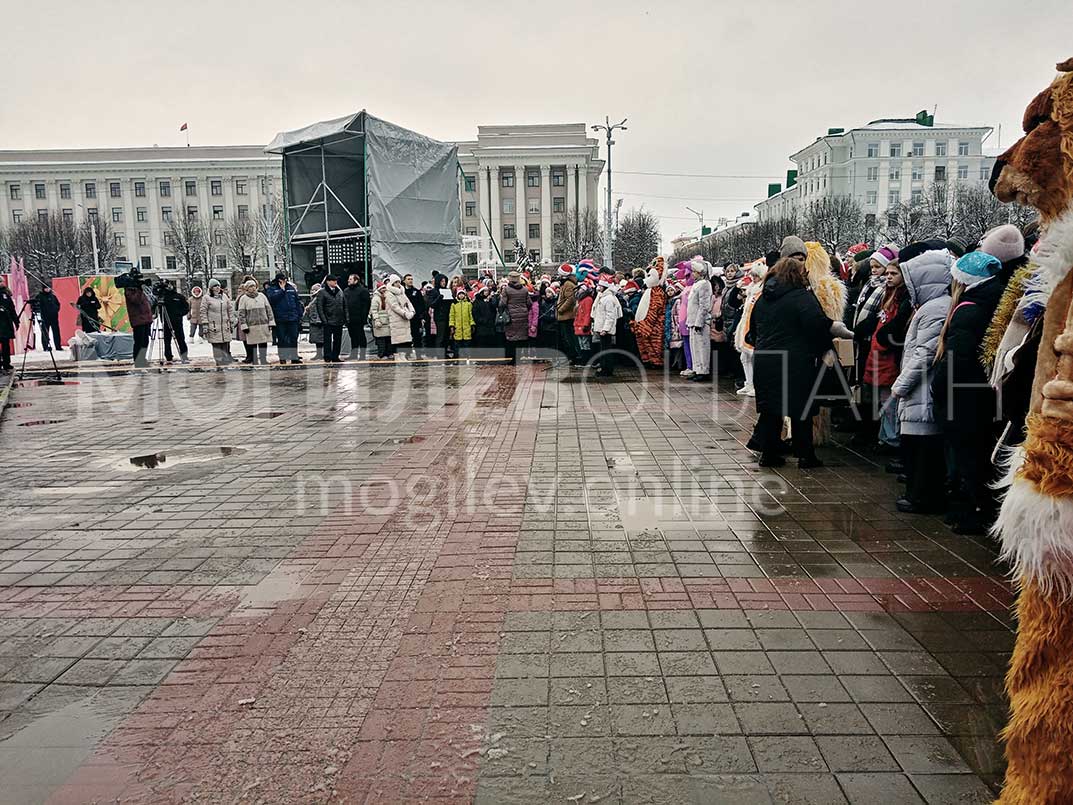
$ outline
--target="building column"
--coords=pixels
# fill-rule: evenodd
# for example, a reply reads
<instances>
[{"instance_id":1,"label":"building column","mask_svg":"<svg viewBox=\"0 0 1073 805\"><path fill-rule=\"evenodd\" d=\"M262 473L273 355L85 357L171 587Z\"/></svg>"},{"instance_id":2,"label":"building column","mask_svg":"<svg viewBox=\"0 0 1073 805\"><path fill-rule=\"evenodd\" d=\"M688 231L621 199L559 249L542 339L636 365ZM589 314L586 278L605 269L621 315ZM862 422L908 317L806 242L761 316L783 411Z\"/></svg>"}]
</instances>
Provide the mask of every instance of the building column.
<instances>
[{"instance_id":1,"label":"building column","mask_svg":"<svg viewBox=\"0 0 1073 805\"><path fill-rule=\"evenodd\" d=\"M566 171L566 220L567 226L572 226L577 219L578 214L577 203L575 200L577 184L574 180L574 165L568 165L562 170Z\"/></svg>"},{"instance_id":2,"label":"building column","mask_svg":"<svg viewBox=\"0 0 1073 805\"><path fill-rule=\"evenodd\" d=\"M540 218L541 226L541 250L542 260L553 261L551 197L551 185L550 166L545 165L540 167L541 195L541 214Z\"/></svg>"},{"instance_id":3,"label":"building column","mask_svg":"<svg viewBox=\"0 0 1073 805\"><path fill-rule=\"evenodd\" d=\"M499 245L502 252L502 233L500 209L499 180L498 166L491 166L486 169L485 180L488 191L488 203L489 211L488 225L491 230L493 243L493 252L495 252L495 243ZM486 231L481 234L486 235Z\"/></svg>"},{"instance_id":4,"label":"building column","mask_svg":"<svg viewBox=\"0 0 1073 805\"><path fill-rule=\"evenodd\" d=\"M528 246L527 207L526 190L527 186L526 169L523 163L515 166L515 218L517 239L524 245L527 254Z\"/></svg>"},{"instance_id":5,"label":"building column","mask_svg":"<svg viewBox=\"0 0 1073 805\"><path fill-rule=\"evenodd\" d=\"M582 217L585 215L589 207L588 192L589 178L587 165L578 165L578 208Z\"/></svg>"}]
</instances>

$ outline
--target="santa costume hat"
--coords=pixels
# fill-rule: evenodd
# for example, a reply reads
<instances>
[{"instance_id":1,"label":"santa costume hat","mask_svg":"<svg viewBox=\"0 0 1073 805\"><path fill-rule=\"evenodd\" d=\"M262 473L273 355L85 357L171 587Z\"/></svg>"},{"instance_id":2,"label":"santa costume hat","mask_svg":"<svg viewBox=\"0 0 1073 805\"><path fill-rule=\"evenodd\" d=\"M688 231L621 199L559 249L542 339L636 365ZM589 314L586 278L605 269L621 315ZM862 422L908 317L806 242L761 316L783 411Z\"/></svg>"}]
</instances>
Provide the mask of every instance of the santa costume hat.
<instances>
[{"instance_id":1,"label":"santa costume hat","mask_svg":"<svg viewBox=\"0 0 1073 805\"><path fill-rule=\"evenodd\" d=\"M953 278L970 288L996 276L1003 266L998 258L981 250L969 253L958 259L951 271Z\"/></svg>"},{"instance_id":2,"label":"santa costume hat","mask_svg":"<svg viewBox=\"0 0 1073 805\"><path fill-rule=\"evenodd\" d=\"M560 265L557 271L557 276L560 280L564 280L575 273L575 269L573 265L565 262L564 264Z\"/></svg>"},{"instance_id":3,"label":"santa costume hat","mask_svg":"<svg viewBox=\"0 0 1073 805\"><path fill-rule=\"evenodd\" d=\"M871 259L876 260L881 266L886 267L891 262L898 259L898 249L893 244L889 244L874 252L871 256Z\"/></svg>"}]
</instances>

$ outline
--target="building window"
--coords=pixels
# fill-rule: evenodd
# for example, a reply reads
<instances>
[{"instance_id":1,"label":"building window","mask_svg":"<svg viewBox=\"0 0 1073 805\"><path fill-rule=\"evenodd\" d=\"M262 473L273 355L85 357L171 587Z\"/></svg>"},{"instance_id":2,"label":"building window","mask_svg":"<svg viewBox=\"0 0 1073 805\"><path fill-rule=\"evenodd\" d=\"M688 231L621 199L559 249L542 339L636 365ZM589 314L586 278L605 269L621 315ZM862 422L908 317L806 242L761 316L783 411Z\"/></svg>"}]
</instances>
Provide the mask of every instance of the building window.
<instances>
[{"instance_id":1,"label":"building window","mask_svg":"<svg viewBox=\"0 0 1073 805\"><path fill-rule=\"evenodd\" d=\"M223 206L216 205L212 207L212 218L215 220L222 220L224 216L223 211Z\"/></svg>"},{"instance_id":2,"label":"building window","mask_svg":"<svg viewBox=\"0 0 1073 805\"><path fill-rule=\"evenodd\" d=\"M516 235L515 225L508 224L503 226L503 239L509 241L514 239Z\"/></svg>"},{"instance_id":3,"label":"building window","mask_svg":"<svg viewBox=\"0 0 1073 805\"><path fill-rule=\"evenodd\" d=\"M900 190L896 189L891 189L888 194L888 206L894 206L900 204Z\"/></svg>"},{"instance_id":4,"label":"building window","mask_svg":"<svg viewBox=\"0 0 1073 805\"><path fill-rule=\"evenodd\" d=\"M114 243L116 247L122 248L125 244L125 236L121 233L114 233Z\"/></svg>"},{"instance_id":5,"label":"building window","mask_svg":"<svg viewBox=\"0 0 1073 805\"><path fill-rule=\"evenodd\" d=\"M123 208L112 208L111 213L112 223L121 223L123 220Z\"/></svg>"},{"instance_id":6,"label":"building window","mask_svg":"<svg viewBox=\"0 0 1073 805\"><path fill-rule=\"evenodd\" d=\"M262 195L268 195L268 182L267 177L263 176L260 179L260 191Z\"/></svg>"},{"instance_id":7,"label":"building window","mask_svg":"<svg viewBox=\"0 0 1073 805\"><path fill-rule=\"evenodd\" d=\"M98 208L87 208L86 212L88 220L93 223L96 224L98 220Z\"/></svg>"},{"instance_id":8,"label":"building window","mask_svg":"<svg viewBox=\"0 0 1073 805\"><path fill-rule=\"evenodd\" d=\"M174 245L174 239L172 233L169 231L165 231L163 234L163 242L165 246L170 246Z\"/></svg>"},{"instance_id":9,"label":"building window","mask_svg":"<svg viewBox=\"0 0 1073 805\"><path fill-rule=\"evenodd\" d=\"M969 165L959 165L957 169L957 178L960 180L964 180L968 179L969 173Z\"/></svg>"},{"instance_id":10,"label":"building window","mask_svg":"<svg viewBox=\"0 0 1073 805\"><path fill-rule=\"evenodd\" d=\"M553 212L557 213L561 213L565 212L565 198L561 197L557 197L553 199Z\"/></svg>"},{"instance_id":11,"label":"building window","mask_svg":"<svg viewBox=\"0 0 1073 805\"><path fill-rule=\"evenodd\" d=\"M916 205L921 203L923 198L923 194L921 189L913 189L911 192L911 204Z\"/></svg>"},{"instance_id":12,"label":"building window","mask_svg":"<svg viewBox=\"0 0 1073 805\"><path fill-rule=\"evenodd\" d=\"M889 171L889 175L888 177L890 181L900 181L901 177L901 173L900 168L896 167L891 167Z\"/></svg>"},{"instance_id":13,"label":"building window","mask_svg":"<svg viewBox=\"0 0 1073 805\"><path fill-rule=\"evenodd\" d=\"M35 197L37 199L44 200L46 197L46 189L45 184L41 183L37 183L34 185Z\"/></svg>"},{"instance_id":14,"label":"building window","mask_svg":"<svg viewBox=\"0 0 1073 805\"><path fill-rule=\"evenodd\" d=\"M198 214L198 210L197 206L191 205L186 207L186 215L188 219L192 219L196 218Z\"/></svg>"},{"instance_id":15,"label":"building window","mask_svg":"<svg viewBox=\"0 0 1073 805\"><path fill-rule=\"evenodd\" d=\"M134 184L134 193L136 197L146 197L146 185L144 181L135 181Z\"/></svg>"},{"instance_id":16,"label":"building window","mask_svg":"<svg viewBox=\"0 0 1073 805\"><path fill-rule=\"evenodd\" d=\"M71 199L71 184L65 183L60 185L60 199Z\"/></svg>"},{"instance_id":17,"label":"building window","mask_svg":"<svg viewBox=\"0 0 1073 805\"><path fill-rule=\"evenodd\" d=\"M138 235L139 246L143 247L147 247L149 244L148 233L144 232L139 232Z\"/></svg>"},{"instance_id":18,"label":"building window","mask_svg":"<svg viewBox=\"0 0 1073 805\"><path fill-rule=\"evenodd\" d=\"M526 175L527 187L540 187L540 174L531 172Z\"/></svg>"},{"instance_id":19,"label":"building window","mask_svg":"<svg viewBox=\"0 0 1073 805\"><path fill-rule=\"evenodd\" d=\"M478 255L474 253L467 253L466 256L466 266L478 266Z\"/></svg>"},{"instance_id":20,"label":"building window","mask_svg":"<svg viewBox=\"0 0 1073 805\"><path fill-rule=\"evenodd\" d=\"M513 173L509 173L501 175L501 186L505 188L510 188L514 187L515 177Z\"/></svg>"},{"instance_id":21,"label":"building window","mask_svg":"<svg viewBox=\"0 0 1073 805\"><path fill-rule=\"evenodd\" d=\"M924 142L914 142L912 145L912 156L918 158L924 156Z\"/></svg>"},{"instance_id":22,"label":"building window","mask_svg":"<svg viewBox=\"0 0 1073 805\"><path fill-rule=\"evenodd\" d=\"M899 143L891 143L889 147L889 154L890 158L900 158L902 155L902 145Z\"/></svg>"},{"instance_id":23,"label":"building window","mask_svg":"<svg viewBox=\"0 0 1073 805\"><path fill-rule=\"evenodd\" d=\"M143 255L140 259L141 267L144 272L148 272L152 271L152 260L151 256L147 255Z\"/></svg>"},{"instance_id":24,"label":"building window","mask_svg":"<svg viewBox=\"0 0 1073 805\"><path fill-rule=\"evenodd\" d=\"M566 225L563 223L553 223L553 234L554 238L559 239L564 238L566 234Z\"/></svg>"},{"instance_id":25,"label":"building window","mask_svg":"<svg viewBox=\"0 0 1073 805\"><path fill-rule=\"evenodd\" d=\"M242 257L242 268L250 268L253 266L253 262L248 254L244 254Z\"/></svg>"},{"instance_id":26,"label":"building window","mask_svg":"<svg viewBox=\"0 0 1073 805\"><path fill-rule=\"evenodd\" d=\"M120 182L109 182L109 193L111 198L120 198L122 195L121 186Z\"/></svg>"},{"instance_id":27,"label":"building window","mask_svg":"<svg viewBox=\"0 0 1073 805\"><path fill-rule=\"evenodd\" d=\"M479 230L475 227L467 227L465 230L465 235L470 236L477 236Z\"/></svg>"},{"instance_id":28,"label":"building window","mask_svg":"<svg viewBox=\"0 0 1073 805\"><path fill-rule=\"evenodd\" d=\"M876 166L872 166L867 168L867 172L866 176L868 181L878 181L879 173L879 168Z\"/></svg>"},{"instance_id":29,"label":"building window","mask_svg":"<svg viewBox=\"0 0 1073 805\"><path fill-rule=\"evenodd\" d=\"M935 153L936 157L945 157L947 154L947 143L943 142L936 142L935 147Z\"/></svg>"},{"instance_id":30,"label":"building window","mask_svg":"<svg viewBox=\"0 0 1073 805\"><path fill-rule=\"evenodd\" d=\"M161 207L161 220L166 223L170 223L172 220L172 211L171 207Z\"/></svg>"},{"instance_id":31,"label":"building window","mask_svg":"<svg viewBox=\"0 0 1073 805\"><path fill-rule=\"evenodd\" d=\"M552 185L556 187L561 187L565 186L565 174L560 172L556 172L552 174Z\"/></svg>"},{"instance_id":32,"label":"building window","mask_svg":"<svg viewBox=\"0 0 1073 805\"><path fill-rule=\"evenodd\" d=\"M159 195L162 197L171 197L171 185L170 181L161 181L159 184Z\"/></svg>"},{"instance_id":33,"label":"building window","mask_svg":"<svg viewBox=\"0 0 1073 805\"><path fill-rule=\"evenodd\" d=\"M73 210L68 208L62 210L62 217L65 224L73 224Z\"/></svg>"},{"instance_id":34,"label":"building window","mask_svg":"<svg viewBox=\"0 0 1073 805\"><path fill-rule=\"evenodd\" d=\"M148 220L147 213L147 208L141 207L136 209L136 222L145 222Z\"/></svg>"},{"instance_id":35,"label":"building window","mask_svg":"<svg viewBox=\"0 0 1073 805\"><path fill-rule=\"evenodd\" d=\"M541 253L539 249L529 250L530 260L534 263L539 263Z\"/></svg>"},{"instance_id":36,"label":"building window","mask_svg":"<svg viewBox=\"0 0 1073 805\"><path fill-rule=\"evenodd\" d=\"M224 233L218 230L213 233L213 240L215 245L220 246L224 246Z\"/></svg>"},{"instance_id":37,"label":"building window","mask_svg":"<svg viewBox=\"0 0 1073 805\"><path fill-rule=\"evenodd\" d=\"M96 186L94 182L86 182L84 186L84 194L86 198L96 198Z\"/></svg>"},{"instance_id":38,"label":"building window","mask_svg":"<svg viewBox=\"0 0 1073 805\"><path fill-rule=\"evenodd\" d=\"M211 195L216 196L222 196L222 180L210 180L210 191Z\"/></svg>"},{"instance_id":39,"label":"building window","mask_svg":"<svg viewBox=\"0 0 1073 805\"><path fill-rule=\"evenodd\" d=\"M981 181L989 181L992 172L992 168L986 165L982 165L980 169L980 175L979 177Z\"/></svg>"},{"instance_id":40,"label":"building window","mask_svg":"<svg viewBox=\"0 0 1073 805\"><path fill-rule=\"evenodd\" d=\"M185 180L184 184L185 192L185 196L196 196L197 193L196 180Z\"/></svg>"},{"instance_id":41,"label":"building window","mask_svg":"<svg viewBox=\"0 0 1073 805\"><path fill-rule=\"evenodd\" d=\"M466 192L476 192L476 176L465 175L464 178L464 188Z\"/></svg>"},{"instance_id":42,"label":"building window","mask_svg":"<svg viewBox=\"0 0 1073 805\"><path fill-rule=\"evenodd\" d=\"M9 184L9 198L12 200L21 200L21 189L20 185L16 184Z\"/></svg>"},{"instance_id":43,"label":"building window","mask_svg":"<svg viewBox=\"0 0 1073 805\"><path fill-rule=\"evenodd\" d=\"M248 219L249 215L249 207L246 205L239 205L237 208L237 215L240 220L244 220Z\"/></svg>"},{"instance_id":44,"label":"building window","mask_svg":"<svg viewBox=\"0 0 1073 805\"><path fill-rule=\"evenodd\" d=\"M227 260L226 255L216 255L216 261L217 269L222 270L226 270L227 266Z\"/></svg>"},{"instance_id":45,"label":"building window","mask_svg":"<svg viewBox=\"0 0 1073 805\"><path fill-rule=\"evenodd\" d=\"M870 205L875 205L877 202L877 191L873 190L869 190L866 194L866 203Z\"/></svg>"},{"instance_id":46,"label":"building window","mask_svg":"<svg viewBox=\"0 0 1073 805\"><path fill-rule=\"evenodd\" d=\"M176 260L175 256L166 256L166 269L172 272L176 270Z\"/></svg>"},{"instance_id":47,"label":"building window","mask_svg":"<svg viewBox=\"0 0 1073 805\"><path fill-rule=\"evenodd\" d=\"M503 213L508 214L514 214L514 199L510 198L504 198L502 201L502 209Z\"/></svg>"},{"instance_id":48,"label":"building window","mask_svg":"<svg viewBox=\"0 0 1073 805\"><path fill-rule=\"evenodd\" d=\"M515 250L505 250L503 253L504 261L507 263L515 263Z\"/></svg>"},{"instance_id":49,"label":"building window","mask_svg":"<svg viewBox=\"0 0 1073 805\"><path fill-rule=\"evenodd\" d=\"M465 213L467 217L474 217L476 209L476 202L467 201L465 204Z\"/></svg>"},{"instance_id":50,"label":"building window","mask_svg":"<svg viewBox=\"0 0 1073 805\"><path fill-rule=\"evenodd\" d=\"M919 181L923 180L923 166L914 164L912 167L912 172L911 177L913 181Z\"/></svg>"},{"instance_id":51,"label":"building window","mask_svg":"<svg viewBox=\"0 0 1073 805\"><path fill-rule=\"evenodd\" d=\"M42 222L47 222L49 218L49 211L46 209L38 209L37 214L38 220Z\"/></svg>"},{"instance_id":52,"label":"building window","mask_svg":"<svg viewBox=\"0 0 1073 805\"><path fill-rule=\"evenodd\" d=\"M968 156L969 154L970 143L966 141L960 141L958 144L958 156Z\"/></svg>"},{"instance_id":53,"label":"building window","mask_svg":"<svg viewBox=\"0 0 1073 805\"><path fill-rule=\"evenodd\" d=\"M868 143L866 153L867 158L878 158L879 148L878 143Z\"/></svg>"},{"instance_id":54,"label":"building window","mask_svg":"<svg viewBox=\"0 0 1073 805\"><path fill-rule=\"evenodd\" d=\"M236 180L235 185L235 189L236 195L244 196L247 195L247 182L244 180Z\"/></svg>"},{"instance_id":55,"label":"building window","mask_svg":"<svg viewBox=\"0 0 1073 805\"><path fill-rule=\"evenodd\" d=\"M22 220L22 210L12 210L12 223L16 225L20 224Z\"/></svg>"},{"instance_id":56,"label":"building window","mask_svg":"<svg viewBox=\"0 0 1073 805\"><path fill-rule=\"evenodd\" d=\"M528 235L529 239L540 239L540 224L528 224Z\"/></svg>"},{"instance_id":57,"label":"building window","mask_svg":"<svg viewBox=\"0 0 1073 805\"><path fill-rule=\"evenodd\" d=\"M934 173L934 182L945 182L947 178L946 171L946 166L936 166Z\"/></svg>"}]
</instances>

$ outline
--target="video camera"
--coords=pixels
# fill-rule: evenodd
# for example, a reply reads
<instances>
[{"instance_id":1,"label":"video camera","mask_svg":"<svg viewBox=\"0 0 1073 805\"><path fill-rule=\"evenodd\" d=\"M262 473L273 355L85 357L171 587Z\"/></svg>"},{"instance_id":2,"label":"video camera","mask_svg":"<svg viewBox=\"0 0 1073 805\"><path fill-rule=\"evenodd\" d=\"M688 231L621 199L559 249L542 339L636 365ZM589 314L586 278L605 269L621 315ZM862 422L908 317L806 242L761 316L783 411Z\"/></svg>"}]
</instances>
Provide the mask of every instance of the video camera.
<instances>
[{"instance_id":1,"label":"video camera","mask_svg":"<svg viewBox=\"0 0 1073 805\"><path fill-rule=\"evenodd\" d=\"M153 280L144 277L139 267L133 267L127 273L116 276L114 281L116 287L121 289L142 286L149 286L153 284Z\"/></svg>"}]
</instances>

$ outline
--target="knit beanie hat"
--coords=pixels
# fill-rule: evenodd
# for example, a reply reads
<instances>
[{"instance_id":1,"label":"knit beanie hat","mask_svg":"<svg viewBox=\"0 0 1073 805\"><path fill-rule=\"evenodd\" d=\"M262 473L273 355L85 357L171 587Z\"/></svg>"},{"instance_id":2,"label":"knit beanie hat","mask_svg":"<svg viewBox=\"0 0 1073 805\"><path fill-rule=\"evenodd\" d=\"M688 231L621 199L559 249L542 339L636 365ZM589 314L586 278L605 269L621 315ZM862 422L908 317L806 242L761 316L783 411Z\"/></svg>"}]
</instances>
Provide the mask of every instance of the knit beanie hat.
<instances>
[{"instance_id":1,"label":"knit beanie hat","mask_svg":"<svg viewBox=\"0 0 1073 805\"><path fill-rule=\"evenodd\" d=\"M898 258L898 251L891 243L874 252L870 259L875 260L885 267L892 261Z\"/></svg>"},{"instance_id":2,"label":"knit beanie hat","mask_svg":"<svg viewBox=\"0 0 1073 805\"><path fill-rule=\"evenodd\" d=\"M781 259L793 255L798 254L803 256L807 255L807 250L804 242L801 238L794 235L788 235L783 240L779 252Z\"/></svg>"},{"instance_id":3,"label":"knit beanie hat","mask_svg":"<svg viewBox=\"0 0 1073 805\"><path fill-rule=\"evenodd\" d=\"M981 241L979 250L995 257L1003 264L1023 257L1025 250L1024 238L1020 230L1012 224L1006 224L997 227L988 232Z\"/></svg>"},{"instance_id":4,"label":"knit beanie hat","mask_svg":"<svg viewBox=\"0 0 1073 805\"><path fill-rule=\"evenodd\" d=\"M859 264L864 262L871 258L874 254L874 250L870 249L866 249L853 255L853 260Z\"/></svg>"},{"instance_id":5,"label":"knit beanie hat","mask_svg":"<svg viewBox=\"0 0 1073 805\"><path fill-rule=\"evenodd\" d=\"M215 287L221 287L220 281L216 279L211 279L208 284L208 287L210 290Z\"/></svg>"},{"instance_id":6,"label":"knit beanie hat","mask_svg":"<svg viewBox=\"0 0 1073 805\"><path fill-rule=\"evenodd\" d=\"M946 241L946 247L955 258L959 258L968 252L969 250L964 241L959 238L954 237Z\"/></svg>"},{"instance_id":7,"label":"knit beanie hat","mask_svg":"<svg viewBox=\"0 0 1073 805\"><path fill-rule=\"evenodd\" d=\"M1002 264L995 256L981 251L973 251L958 259L952 270L953 278L967 286L971 287L994 276L1001 270Z\"/></svg>"},{"instance_id":8,"label":"knit beanie hat","mask_svg":"<svg viewBox=\"0 0 1073 805\"><path fill-rule=\"evenodd\" d=\"M560 278L564 278L573 274L574 272L574 266L568 263L564 263L557 269L557 274Z\"/></svg>"},{"instance_id":9,"label":"knit beanie hat","mask_svg":"<svg viewBox=\"0 0 1073 805\"><path fill-rule=\"evenodd\" d=\"M903 264L925 252L939 250L947 248L945 241L938 239L930 239L911 243L899 251L898 256L899 262Z\"/></svg>"}]
</instances>

